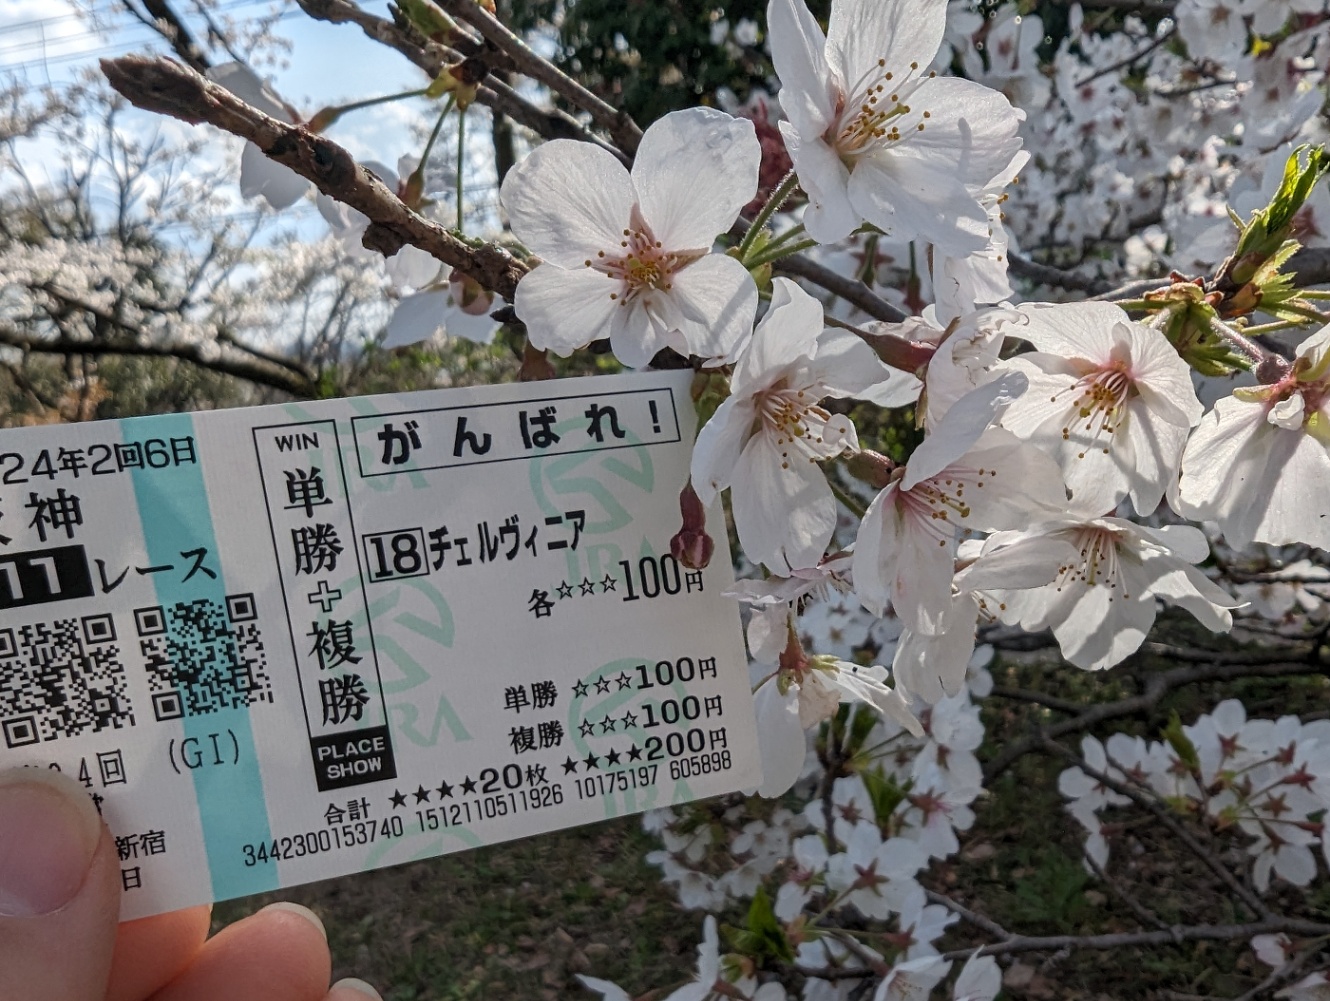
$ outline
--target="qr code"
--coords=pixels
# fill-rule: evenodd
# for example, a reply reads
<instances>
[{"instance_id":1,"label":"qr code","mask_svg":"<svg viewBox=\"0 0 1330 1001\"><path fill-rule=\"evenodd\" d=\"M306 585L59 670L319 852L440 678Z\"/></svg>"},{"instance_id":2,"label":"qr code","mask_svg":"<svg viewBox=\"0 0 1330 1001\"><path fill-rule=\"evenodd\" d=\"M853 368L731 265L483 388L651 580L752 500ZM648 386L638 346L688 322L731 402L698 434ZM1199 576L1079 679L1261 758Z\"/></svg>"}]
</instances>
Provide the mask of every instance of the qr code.
<instances>
[{"instance_id":1,"label":"qr code","mask_svg":"<svg viewBox=\"0 0 1330 1001\"><path fill-rule=\"evenodd\" d=\"M148 675L154 715L159 720L191 717L273 700L253 594L228 595L224 604L205 598L137 609L133 614Z\"/></svg>"},{"instance_id":2,"label":"qr code","mask_svg":"<svg viewBox=\"0 0 1330 1001\"><path fill-rule=\"evenodd\" d=\"M135 723L113 617L107 613L0 629L0 728L7 746L13 748L113 728L119 729Z\"/></svg>"}]
</instances>

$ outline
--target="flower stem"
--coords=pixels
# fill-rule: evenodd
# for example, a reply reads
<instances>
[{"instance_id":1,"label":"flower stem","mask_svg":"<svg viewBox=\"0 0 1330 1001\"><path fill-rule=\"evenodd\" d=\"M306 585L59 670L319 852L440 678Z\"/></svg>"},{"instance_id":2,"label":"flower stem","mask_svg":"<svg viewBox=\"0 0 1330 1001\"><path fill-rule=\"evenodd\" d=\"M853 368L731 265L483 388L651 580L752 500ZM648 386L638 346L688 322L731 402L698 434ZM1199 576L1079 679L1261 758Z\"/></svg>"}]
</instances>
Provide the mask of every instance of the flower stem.
<instances>
[{"instance_id":1,"label":"flower stem","mask_svg":"<svg viewBox=\"0 0 1330 1001\"><path fill-rule=\"evenodd\" d=\"M1112 303L1125 311L1158 311L1167 307L1166 303L1142 299L1116 300Z\"/></svg>"},{"instance_id":2,"label":"flower stem","mask_svg":"<svg viewBox=\"0 0 1330 1001\"><path fill-rule=\"evenodd\" d=\"M818 246L818 241L809 238L792 244L786 243L773 249L769 246L751 257L747 257L741 262L749 269L757 268L787 256Z\"/></svg>"},{"instance_id":3,"label":"flower stem","mask_svg":"<svg viewBox=\"0 0 1330 1001\"><path fill-rule=\"evenodd\" d=\"M1224 339L1239 352L1252 361L1254 365L1258 365L1266 360L1268 354L1265 350L1236 330L1215 317L1208 322L1212 331Z\"/></svg>"},{"instance_id":4,"label":"flower stem","mask_svg":"<svg viewBox=\"0 0 1330 1001\"><path fill-rule=\"evenodd\" d=\"M862 521L866 513L866 508L858 499L853 497L834 477L827 477L827 482L834 496L853 514Z\"/></svg>"},{"instance_id":5,"label":"flower stem","mask_svg":"<svg viewBox=\"0 0 1330 1001\"><path fill-rule=\"evenodd\" d=\"M425 95L428 88L419 89L381 96L337 106L334 110L340 114L402 99Z\"/></svg>"},{"instance_id":6,"label":"flower stem","mask_svg":"<svg viewBox=\"0 0 1330 1001\"><path fill-rule=\"evenodd\" d=\"M422 152L419 164L409 177L406 185L408 189L419 188L423 193L424 172L434 144L441 130L442 125L446 117L453 108L455 100L453 96L449 95Z\"/></svg>"},{"instance_id":7,"label":"flower stem","mask_svg":"<svg viewBox=\"0 0 1330 1001\"><path fill-rule=\"evenodd\" d=\"M1254 326L1247 327L1243 333L1248 336L1262 335L1305 325L1300 321L1282 320Z\"/></svg>"},{"instance_id":8,"label":"flower stem","mask_svg":"<svg viewBox=\"0 0 1330 1001\"><path fill-rule=\"evenodd\" d=\"M792 169L772 193L746 232L739 245L739 259L747 266L751 266L746 259L760 233L770 219L788 198L798 184L798 178Z\"/></svg>"},{"instance_id":9,"label":"flower stem","mask_svg":"<svg viewBox=\"0 0 1330 1001\"><path fill-rule=\"evenodd\" d=\"M1304 317L1309 321L1324 324L1330 321L1330 316L1311 307L1299 305L1296 301L1290 301L1282 304L1280 308L1284 311L1293 313L1296 315Z\"/></svg>"},{"instance_id":10,"label":"flower stem","mask_svg":"<svg viewBox=\"0 0 1330 1001\"><path fill-rule=\"evenodd\" d=\"M458 151L456 171L456 228L459 233L464 233L463 203L464 169L465 137L465 122L466 110L464 107L459 114L458 135Z\"/></svg>"},{"instance_id":11,"label":"flower stem","mask_svg":"<svg viewBox=\"0 0 1330 1001\"><path fill-rule=\"evenodd\" d=\"M804 232L805 228L804 223L800 223L773 237L766 245L765 249L769 249L777 246L794 237L799 235Z\"/></svg>"}]
</instances>

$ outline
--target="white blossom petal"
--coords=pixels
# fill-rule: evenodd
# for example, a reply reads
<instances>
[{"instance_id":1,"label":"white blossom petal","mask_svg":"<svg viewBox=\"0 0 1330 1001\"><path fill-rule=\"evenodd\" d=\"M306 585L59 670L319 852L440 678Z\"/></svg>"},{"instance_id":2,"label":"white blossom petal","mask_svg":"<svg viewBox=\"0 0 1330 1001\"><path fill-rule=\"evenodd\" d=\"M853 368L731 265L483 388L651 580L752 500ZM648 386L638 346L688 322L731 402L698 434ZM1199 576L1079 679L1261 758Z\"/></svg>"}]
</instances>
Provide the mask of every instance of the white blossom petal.
<instances>
[{"instance_id":1,"label":"white blossom petal","mask_svg":"<svg viewBox=\"0 0 1330 1001\"><path fill-rule=\"evenodd\" d=\"M514 233L534 253L546 261L568 269L582 268L584 261L621 244L636 198L628 171L610 152L588 143L560 139L543 144L508 172L501 187L500 199ZM610 284L604 276L598 275L603 284Z\"/></svg>"},{"instance_id":2,"label":"white blossom petal","mask_svg":"<svg viewBox=\"0 0 1330 1001\"><path fill-rule=\"evenodd\" d=\"M717 235L731 228L740 211L756 195L761 151L752 122L714 109L698 107L666 114L647 129L636 153L631 176L643 217L664 246L675 250L710 249Z\"/></svg>"},{"instance_id":3,"label":"white blossom petal","mask_svg":"<svg viewBox=\"0 0 1330 1001\"><path fill-rule=\"evenodd\" d=\"M586 269L566 270L550 265L540 265L518 282L514 302L514 309L526 325L531 344L538 349L551 350L562 358L594 340L608 337L616 314L624 311L616 301L609 299L610 280L598 272Z\"/></svg>"}]
</instances>

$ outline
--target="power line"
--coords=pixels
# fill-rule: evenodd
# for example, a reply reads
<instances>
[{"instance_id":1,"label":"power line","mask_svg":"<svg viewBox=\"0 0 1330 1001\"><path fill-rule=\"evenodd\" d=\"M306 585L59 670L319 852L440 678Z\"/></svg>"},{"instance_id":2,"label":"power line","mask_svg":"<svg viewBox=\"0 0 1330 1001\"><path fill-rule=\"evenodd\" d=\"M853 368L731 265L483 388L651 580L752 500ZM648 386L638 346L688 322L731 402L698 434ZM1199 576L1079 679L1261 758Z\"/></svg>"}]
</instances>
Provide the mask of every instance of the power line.
<instances>
[{"instance_id":1,"label":"power line","mask_svg":"<svg viewBox=\"0 0 1330 1001\"><path fill-rule=\"evenodd\" d=\"M43 67L83 59L90 60L108 56L126 54L142 47L144 43L161 37L156 35L125 43L120 43L74 52L70 52L23 61L18 63L0 64L0 72L13 73L32 68ZM279 22L298 16L303 12L297 10L290 10L277 15L274 21Z\"/></svg>"},{"instance_id":2,"label":"power line","mask_svg":"<svg viewBox=\"0 0 1330 1001\"><path fill-rule=\"evenodd\" d=\"M62 15L28 20L0 26L0 34L23 31L71 21L87 23L89 18L77 13L70 13ZM280 0L232 0L231 3L221 5L208 12L212 14L223 13L249 6L263 6ZM127 13L115 11L114 16L129 17Z\"/></svg>"}]
</instances>

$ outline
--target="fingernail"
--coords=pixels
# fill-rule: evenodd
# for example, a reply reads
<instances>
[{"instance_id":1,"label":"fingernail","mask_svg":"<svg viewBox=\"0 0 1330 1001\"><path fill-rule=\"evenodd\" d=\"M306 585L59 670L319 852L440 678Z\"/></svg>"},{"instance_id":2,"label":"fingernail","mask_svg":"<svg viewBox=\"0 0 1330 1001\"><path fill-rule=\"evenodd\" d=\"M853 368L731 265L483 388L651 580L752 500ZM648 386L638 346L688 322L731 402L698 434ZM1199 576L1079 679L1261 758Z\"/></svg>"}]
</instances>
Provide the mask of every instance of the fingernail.
<instances>
[{"instance_id":1,"label":"fingernail","mask_svg":"<svg viewBox=\"0 0 1330 1001\"><path fill-rule=\"evenodd\" d=\"M316 927L326 941L327 937L325 926L318 915L308 908L291 902L277 902L266 906L263 910L271 910L287 912L303 918Z\"/></svg>"},{"instance_id":2,"label":"fingernail","mask_svg":"<svg viewBox=\"0 0 1330 1001\"><path fill-rule=\"evenodd\" d=\"M52 769L24 768L0 773L0 917L30 917L50 913L69 903L83 885L101 836L101 821L89 797L78 784Z\"/></svg>"},{"instance_id":3,"label":"fingernail","mask_svg":"<svg viewBox=\"0 0 1330 1001\"><path fill-rule=\"evenodd\" d=\"M344 990L359 992L373 1001L382 1001L382 997L376 989L364 981L357 978L345 978L332 985L331 991Z\"/></svg>"}]
</instances>

